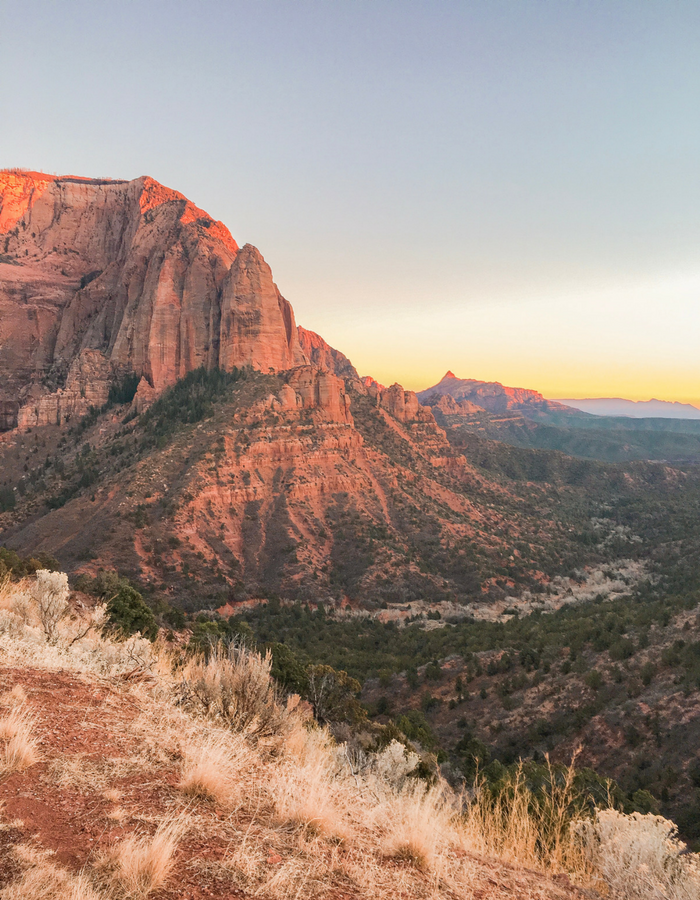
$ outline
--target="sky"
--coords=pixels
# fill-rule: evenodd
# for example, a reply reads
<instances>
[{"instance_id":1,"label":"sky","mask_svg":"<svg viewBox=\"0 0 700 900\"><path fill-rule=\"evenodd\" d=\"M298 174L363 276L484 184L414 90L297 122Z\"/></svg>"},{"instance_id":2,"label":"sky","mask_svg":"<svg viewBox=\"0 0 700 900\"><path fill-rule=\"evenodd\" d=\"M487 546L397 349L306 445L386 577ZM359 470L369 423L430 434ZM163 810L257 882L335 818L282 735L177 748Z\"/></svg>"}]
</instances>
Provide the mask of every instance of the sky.
<instances>
[{"instance_id":1,"label":"sky","mask_svg":"<svg viewBox=\"0 0 700 900\"><path fill-rule=\"evenodd\" d=\"M448 368L460 376L537 389L550 397L622 396L700 402L700 4L683 0L430 0L103 0L48 2L0 0L0 167L17 166L56 173L131 178L147 174L184 194L228 226L238 243L254 243L269 262L280 290L294 306L297 320L346 353L361 373L417 391L438 381Z\"/></svg>"}]
</instances>

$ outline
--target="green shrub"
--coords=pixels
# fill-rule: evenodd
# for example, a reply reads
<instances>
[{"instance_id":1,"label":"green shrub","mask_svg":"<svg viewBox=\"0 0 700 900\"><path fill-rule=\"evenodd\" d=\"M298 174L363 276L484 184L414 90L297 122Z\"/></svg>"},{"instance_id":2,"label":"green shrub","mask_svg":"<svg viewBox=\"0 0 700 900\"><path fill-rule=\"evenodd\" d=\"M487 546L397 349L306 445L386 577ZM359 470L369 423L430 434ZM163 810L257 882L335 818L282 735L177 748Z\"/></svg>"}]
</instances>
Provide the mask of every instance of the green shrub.
<instances>
[{"instance_id":1,"label":"green shrub","mask_svg":"<svg viewBox=\"0 0 700 900\"><path fill-rule=\"evenodd\" d=\"M107 403L108 406L126 404L132 402L137 390L140 379L140 376L134 373L128 373L119 380L110 386Z\"/></svg>"},{"instance_id":2,"label":"green shrub","mask_svg":"<svg viewBox=\"0 0 700 900\"><path fill-rule=\"evenodd\" d=\"M431 750L437 746L437 738L425 718L422 712L418 710L412 709L394 719L395 726L410 740L414 741L421 745L424 749Z\"/></svg>"},{"instance_id":3,"label":"green shrub","mask_svg":"<svg viewBox=\"0 0 700 900\"><path fill-rule=\"evenodd\" d=\"M287 691L306 697L309 689L309 678L306 669L296 656L286 645L277 642L272 644L270 648L272 655L272 663L271 674L278 684Z\"/></svg>"},{"instance_id":4,"label":"green shrub","mask_svg":"<svg viewBox=\"0 0 700 900\"><path fill-rule=\"evenodd\" d=\"M12 488L8 486L0 487L0 513L11 511L15 508L16 501L15 494Z\"/></svg>"},{"instance_id":5,"label":"green shrub","mask_svg":"<svg viewBox=\"0 0 700 900\"><path fill-rule=\"evenodd\" d=\"M110 598L107 603L107 609L110 625L127 635L138 633L154 641L157 635L158 627L152 611L145 603L141 594L128 584L122 584L116 595Z\"/></svg>"},{"instance_id":6,"label":"green shrub","mask_svg":"<svg viewBox=\"0 0 700 900\"><path fill-rule=\"evenodd\" d=\"M40 569L47 569L53 571L59 571L61 567L57 560L49 554L43 553L38 553L32 556L22 557L14 551L2 546L0 550L0 578L10 575L15 578L21 578L33 574Z\"/></svg>"}]
</instances>

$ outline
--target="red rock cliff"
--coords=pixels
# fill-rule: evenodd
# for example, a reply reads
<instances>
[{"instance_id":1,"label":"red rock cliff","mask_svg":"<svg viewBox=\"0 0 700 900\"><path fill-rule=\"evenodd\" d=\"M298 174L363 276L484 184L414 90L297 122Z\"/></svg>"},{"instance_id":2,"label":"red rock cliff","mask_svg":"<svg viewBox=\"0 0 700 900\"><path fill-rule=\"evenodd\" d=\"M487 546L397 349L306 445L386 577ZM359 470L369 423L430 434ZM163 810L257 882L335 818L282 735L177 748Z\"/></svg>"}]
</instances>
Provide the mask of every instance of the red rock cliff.
<instances>
[{"instance_id":1,"label":"red rock cliff","mask_svg":"<svg viewBox=\"0 0 700 900\"><path fill-rule=\"evenodd\" d=\"M0 427L12 426L16 408L30 404L31 411L19 419L40 424L84 412L89 402L77 373L101 369L101 384L92 384L92 400L106 395L110 378L128 370L144 376L157 392L200 365L229 367L246 365L278 371L308 362L299 344L293 312L272 281L271 272L259 252L248 244L240 250L227 229L185 198L148 177L127 181L57 177L27 172L0 172ZM107 366L98 367L85 353L101 352ZM59 388L68 394L47 400Z\"/></svg>"},{"instance_id":2,"label":"red rock cliff","mask_svg":"<svg viewBox=\"0 0 700 900\"><path fill-rule=\"evenodd\" d=\"M323 370L344 378L350 378L354 380L359 380L359 375L349 359L342 353L329 345L321 336L298 325L298 336L301 347L311 364Z\"/></svg>"}]
</instances>

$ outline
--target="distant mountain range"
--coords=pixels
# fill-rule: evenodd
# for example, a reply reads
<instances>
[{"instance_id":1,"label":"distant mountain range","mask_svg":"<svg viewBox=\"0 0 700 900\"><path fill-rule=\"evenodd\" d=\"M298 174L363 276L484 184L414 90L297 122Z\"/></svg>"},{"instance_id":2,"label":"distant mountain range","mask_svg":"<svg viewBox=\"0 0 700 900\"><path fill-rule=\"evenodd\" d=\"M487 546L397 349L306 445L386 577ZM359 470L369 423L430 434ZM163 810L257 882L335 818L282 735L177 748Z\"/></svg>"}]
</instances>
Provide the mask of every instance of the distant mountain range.
<instances>
[{"instance_id":1,"label":"distant mountain range","mask_svg":"<svg viewBox=\"0 0 700 900\"><path fill-rule=\"evenodd\" d=\"M417 393L419 401L430 406L436 405L441 397L451 398L458 404L466 404L496 413L515 410L534 414L553 411L566 412L560 402L547 400L538 391L508 387L496 382L485 382L472 379L460 379L449 370L438 384Z\"/></svg>"},{"instance_id":2,"label":"distant mountain range","mask_svg":"<svg viewBox=\"0 0 700 900\"><path fill-rule=\"evenodd\" d=\"M620 398L597 398L595 399L560 399L556 402L590 414L601 416L620 416L636 418L645 418L649 417L679 419L700 419L700 409L690 404L652 399L648 401L633 401Z\"/></svg>"}]
</instances>

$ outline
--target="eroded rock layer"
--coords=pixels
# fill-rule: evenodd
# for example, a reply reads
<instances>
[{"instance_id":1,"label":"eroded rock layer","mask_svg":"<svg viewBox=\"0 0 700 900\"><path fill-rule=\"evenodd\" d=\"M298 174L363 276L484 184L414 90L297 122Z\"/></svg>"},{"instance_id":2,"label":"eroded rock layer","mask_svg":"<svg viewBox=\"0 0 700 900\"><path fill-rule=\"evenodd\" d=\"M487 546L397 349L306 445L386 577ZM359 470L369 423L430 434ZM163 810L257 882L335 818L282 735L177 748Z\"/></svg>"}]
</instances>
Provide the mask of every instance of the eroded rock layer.
<instances>
[{"instance_id":1,"label":"eroded rock layer","mask_svg":"<svg viewBox=\"0 0 700 900\"><path fill-rule=\"evenodd\" d=\"M275 287L269 268L256 248L247 245L240 249L226 228L180 194L147 177L126 181L63 177L21 171L0 173L0 429L31 424L56 424L83 413L104 396L114 378L129 371L143 376L156 394L197 366L228 368L249 365L264 371L288 369L308 362L299 342L292 308Z\"/></svg>"}]
</instances>

